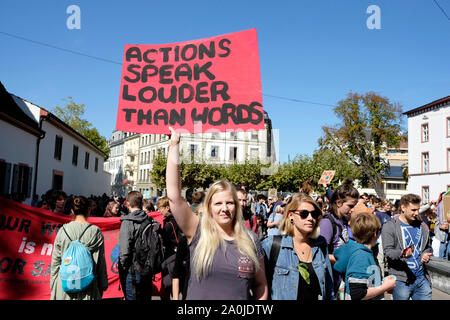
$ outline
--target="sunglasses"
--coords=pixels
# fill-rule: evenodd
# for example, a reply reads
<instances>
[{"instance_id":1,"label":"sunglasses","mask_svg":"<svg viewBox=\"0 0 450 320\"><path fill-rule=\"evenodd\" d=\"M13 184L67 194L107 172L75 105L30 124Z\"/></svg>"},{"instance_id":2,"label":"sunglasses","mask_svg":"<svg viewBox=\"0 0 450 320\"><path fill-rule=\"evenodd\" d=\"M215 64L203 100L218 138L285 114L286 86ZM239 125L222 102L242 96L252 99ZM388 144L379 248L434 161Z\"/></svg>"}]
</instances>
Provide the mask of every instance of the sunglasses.
<instances>
[{"instance_id":1,"label":"sunglasses","mask_svg":"<svg viewBox=\"0 0 450 320\"><path fill-rule=\"evenodd\" d=\"M291 212L298 215L303 219L306 219L309 215L310 213L312 218L317 220L321 215L321 212L320 212L316 210L312 211L304 210L298 211L300 210L292 210L289 212Z\"/></svg>"}]
</instances>

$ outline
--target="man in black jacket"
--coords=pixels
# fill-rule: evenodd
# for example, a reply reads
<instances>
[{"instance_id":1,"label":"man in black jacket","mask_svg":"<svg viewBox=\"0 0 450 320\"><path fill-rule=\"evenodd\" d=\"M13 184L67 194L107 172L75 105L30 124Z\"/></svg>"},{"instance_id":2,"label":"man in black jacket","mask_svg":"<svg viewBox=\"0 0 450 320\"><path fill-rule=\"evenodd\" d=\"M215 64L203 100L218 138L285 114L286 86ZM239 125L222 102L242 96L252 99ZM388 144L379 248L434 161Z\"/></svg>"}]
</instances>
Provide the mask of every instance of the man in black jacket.
<instances>
[{"instance_id":1,"label":"man in black jacket","mask_svg":"<svg viewBox=\"0 0 450 320\"><path fill-rule=\"evenodd\" d=\"M126 200L126 205L129 211L129 213L121 218L120 236L119 243L119 276L123 292L126 300L138 300L151 299L151 277L144 277L134 270L133 263L135 252L134 246L140 225L148 216L144 210L142 210L143 197L141 193L137 191L132 191L128 193Z\"/></svg>"}]
</instances>

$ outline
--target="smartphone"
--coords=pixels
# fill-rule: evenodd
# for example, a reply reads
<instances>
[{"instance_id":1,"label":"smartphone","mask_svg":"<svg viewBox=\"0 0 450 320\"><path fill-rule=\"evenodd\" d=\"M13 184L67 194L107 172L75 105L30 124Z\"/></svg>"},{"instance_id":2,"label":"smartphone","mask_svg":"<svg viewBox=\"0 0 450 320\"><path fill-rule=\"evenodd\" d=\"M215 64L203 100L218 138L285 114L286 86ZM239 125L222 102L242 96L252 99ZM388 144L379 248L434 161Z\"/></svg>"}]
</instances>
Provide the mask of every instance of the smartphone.
<instances>
[{"instance_id":1,"label":"smartphone","mask_svg":"<svg viewBox=\"0 0 450 320\"><path fill-rule=\"evenodd\" d=\"M414 250L412 249L414 249L414 244L412 244L406 248L402 251L402 254L405 255L407 250L410 249Z\"/></svg>"}]
</instances>

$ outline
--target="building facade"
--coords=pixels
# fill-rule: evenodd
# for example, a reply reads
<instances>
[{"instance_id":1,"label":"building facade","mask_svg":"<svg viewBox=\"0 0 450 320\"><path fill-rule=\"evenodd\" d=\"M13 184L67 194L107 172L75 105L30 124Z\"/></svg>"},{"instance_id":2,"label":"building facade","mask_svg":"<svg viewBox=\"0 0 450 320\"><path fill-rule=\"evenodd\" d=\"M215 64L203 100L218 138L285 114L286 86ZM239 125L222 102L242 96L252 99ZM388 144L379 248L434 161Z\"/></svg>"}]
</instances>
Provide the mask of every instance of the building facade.
<instances>
[{"instance_id":1,"label":"building facade","mask_svg":"<svg viewBox=\"0 0 450 320\"><path fill-rule=\"evenodd\" d=\"M38 124L35 119L39 118L39 112L33 115L30 111L26 113L0 83L0 185L0 196L5 196L25 203L30 205L35 181L37 141L46 133L40 129ZM23 101L18 103L24 104ZM27 107L24 109L29 111Z\"/></svg>"},{"instance_id":2,"label":"building facade","mask_svg":"<svg viewBox=\"0 0 450 320\"><path fill-rule=\"evenodd\" d=\"M119 196L123 197L126 195L125 186L123 182L125 178L124 165L124 141L123 139L125 132L116 130L113 131L111 139L107 142L110 149L110 155L108 159L104 164L104 170L111 174L111 194L115 196Z\"/></svg>"},{"instance_id":3,"label":"building facade","mask_svg":"<svg viewBox=\"0 0 450 320\"><path fill-rule=\"evenodd\" d=\"M450 95L403 113L408 116L408 145L409 155L408 159L409 169L409 174L408 191L420 195L424 203L433 200L437 200L440 193L450 188Z\"/></svg>"},{"instance_id":4,"label":"building facade","mask_svg":"<svg viewBox=\"0 0 450 320\"><path fill-rule=\"evenodd\" d=\"M408 166L408 142L404 140L401 140L399 146L395 147L387 148L386 153L382 155L384 159L386 159L390 167L386 171L383 181L385 198L393 203L404 195L408 193L408 182L405 178L404 173ZM357 190L361 193L376 194L375 188L360 188Z\"/></svg>"},{"instance_id":5,"label":"building facade","mask_svg":"<svg viewBox=\"0 0 450 320\"><path fill-rule=\"evenodd\" d=\"M93 195L101 195L109 192L110 174L103 170L103 165L106 155L89 141L74 130L54 115L43 108L14 95L10 95L17 107L21 110L23 114L17 114L18 119L22 122L26 121L34 123L38 131L34 133L29 130L23 130L24 126L18 131L10 126L2 123L0 127L2 137L8 138L9 142L3 138L0 142L0 158L5 164L6 169L0 174L0 178L4 193L13 195L19 192L21 196L20 200L29 205L33 194L41 195L52 189L62 190L68 194L88 196ZM2 108L6 105L2 97Z\"/></svg>"},{"instance_id":6,"label":"building facade","mask_svg":"<svg viewBox=\"0 0 450 320\"><path fill-rule=\"evenodd\" d=\"M124 183L126 191L127 192L134 190L136 190L135 185L137 183L138 173L139 146L140 134L136 133L128 132L124 132L124 138L123 136L124 144L124 157L123 163L125 175Z\"/></svg>"},{"instance_id":7,"label":"building facade","mask_svg":"<svg viewBox=\"0 0 450 320\"><path fill-rule=\"evenodd\" d=\"M257 131L242 131L195 133L182 135L180 146L180 155L184 162L195 161L201 163L216 164L218 165L259 161L264 164L273 163L277 160L275 149L274 137L270 119L266 111L264 117L265 129ZM128 138L124 138L125 143L124 166L125 179L133 180L132 185L128 185L128 190L137 190L143 193L145 198L162 196L166 193L163 189L158 189L151 181L151 174L153 162L160 152L166 157L168 152L168 136L164 134L129 134ZM131 177L129 169L134 169ZM139 144L136 151L136 140ZM137 165L137 174L135 172ZM109 145L112 145L110 140Z\"/></svg>"}]
</instances>

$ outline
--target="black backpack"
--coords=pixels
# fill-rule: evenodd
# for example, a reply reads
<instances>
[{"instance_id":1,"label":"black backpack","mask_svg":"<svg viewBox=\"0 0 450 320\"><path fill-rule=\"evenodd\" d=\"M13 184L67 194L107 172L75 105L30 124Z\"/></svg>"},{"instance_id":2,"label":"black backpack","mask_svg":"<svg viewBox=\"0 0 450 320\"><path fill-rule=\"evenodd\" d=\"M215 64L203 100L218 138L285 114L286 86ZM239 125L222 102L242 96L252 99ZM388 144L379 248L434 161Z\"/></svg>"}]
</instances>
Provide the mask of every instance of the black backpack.
<instances>
[{"instance_id":1,"label":"black backpack","mask_svg":"<svg viewBox=\"0 0 450 320\"><path fill-rule=\"evenodd\" d=\"M144 276L153 276L161 271L161 267L164 255L164 248L161 233L161 224L152 218L148 217L140 224L135 243L135 253L133 261L134 272L135 271Z\"/></svg>"}]
</instances>

